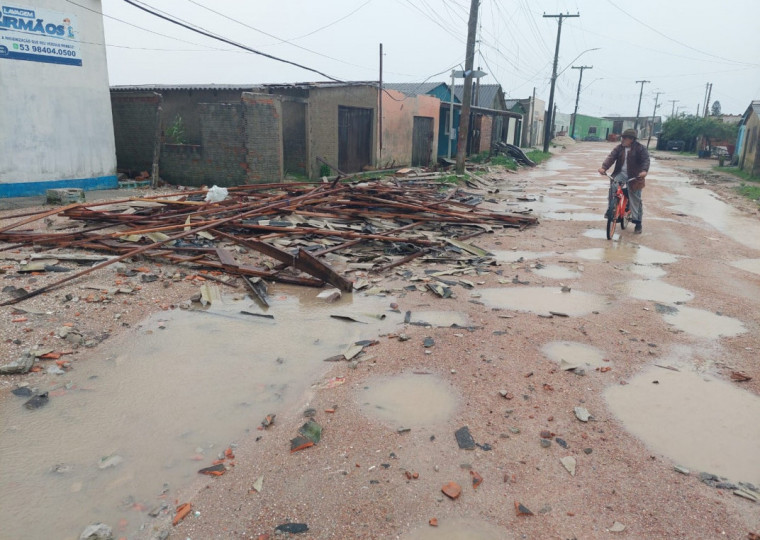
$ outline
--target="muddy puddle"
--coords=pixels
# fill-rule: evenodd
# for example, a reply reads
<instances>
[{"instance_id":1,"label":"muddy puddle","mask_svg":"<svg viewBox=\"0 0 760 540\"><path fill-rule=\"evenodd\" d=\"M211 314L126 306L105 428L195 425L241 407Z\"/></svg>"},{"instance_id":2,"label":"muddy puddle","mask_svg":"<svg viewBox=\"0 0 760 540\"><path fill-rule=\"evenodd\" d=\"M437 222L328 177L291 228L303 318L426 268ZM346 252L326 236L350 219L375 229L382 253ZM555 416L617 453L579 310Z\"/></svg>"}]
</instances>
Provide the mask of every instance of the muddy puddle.
<instances>
[{"instance_id":1,"label":"muddy puddle","mask_svg":"<svg viewBox=\"0 0 760 540\"><path fill-rule=\"evenodd\" d=\"M736 261L729 263L734 267L756 274L760 275L760 259L745 259L743 260Z\"/></svg>"},{"instance_id":2,"label":"muddy puddle","mask_svg":"<svg viewBox=\"0 0 760 540\"><path fill-rule=\"evenodd\" d=\"M628 270L642 277L650 279L657 279L663 277L667 275L667 271L660 265L648 265L632 264L627 267Z\"/></svg>"},{"instance_id":3,"label":"muddy puddle","mask_svg":"<svg viewBox=\"0 0 760 540\"><path fill-rule=\"evenodd\" d=\"M538 259L555 256L557 252L537 252L518 250L491 250L491 252L498 262L506 262L510 263L515 262L520 262L524 260L529 260Z\"/></svg>"},{"instance_id":4,"label":"muddy puddle","mask_svg":"<svg viewBox=\"0 0 760 540\"><path fill-rule=\"evenodd\" d=\"M564 266L558 265L543 265L540 267L536 267L532 268L532 272L540 276L551 279L566 279L566 280L579 278L582 274L580 272Z\"/></svg>"},{"instance_id":5,"label":"muddy puddle","mask_svg":"<svg viewBox=\"0 0 760 540\"><path fill-rule=\"evenodd\" d=\"M755 249L760 249L760 222L755 218L749 217L722 201L710 190L691 187L675 187L676 193L674 200L679 202L669 208L675 211L699 218L730 238L748 247Z\"/></svg>"},{"instance_id":6,"label":"muddy puddle","mask_svg":"<svg viewBox=\"0 0 760 540\"><path fill-rule=\"evenodd\" d=\"M668 313L663 313L664 320L678 329L689 334L709 339L716 339L722 337L734 337L747 331L744 325L740 320L699 309L682 306L676 306Z\"/></svg>"},{"instance_id":7,"label":"muddy puddle","mask_svg":"<svg viewBox=\"0 0 760 540\"><path fill-rule=\"evenodd\" d=\"M734 384L691 371L688 367L681 367L680 373L652 366L623 386L611 386L605 393L610 409L630 432L640 439L651 449L666 456L678 464L698 472L706 472L725 477L734 482L748 482L760 485L760 425L760 398L739 388Z\"/></svg>"},{"instance_id":8,"label":"muddy puddle","mask_svg":"<svg viewBox=\"0 0 760 540\"><path fill-rule=\"evenodd\" d=\"M654 280L636 280L625 283L624 287L629 296L636 299L656 301L666 303L679 303L686 302L694 298L694 294L686 289L669 284L656 279Z\"/></svg>"},{"instance_id":9,"label":"muddy puddle","mask_svg":"<svg viewBox=\"0 0 760 540\"><path fill-rule=\"evenodd\" d=\"M557 341L545 344L542 348L542 352L550 359L556 362L562 366L595 367L610 365L610 363L604 361L604 352L595 347L581 343L566 341Z\"/></svg>"},{"instance_id":10,"label":"muddy puddle","mask_svg":"<svg viewBox=\"0 0 760 540\"><path fill-rule=\"evenodd\" d=\"M432 374L406 374L389 377L378 377L367 380L362 386L357 398L362 413L369 417L378 419L395 429L404 428L417 428L437 425L446 421L452 416L458 405L457 396L451 389L449 384Z\"/></svg>"},{"instance_id":11,"label":"muddy puddle","mask_svg":"<svg viewBox=\"0 0 760 540\"><path fill-rule=\"evenodd\" d=\"M564 293L560 287L524 287L485 288L480 291L481 295L480 299L489 307L531 312L544 315L552 313L570 316L579 316L603 309L607 304L607 300L601 296L573 290Z\"/></svg>"},{"instance_id":12,"label":"muddy puddle","mask_svg":"<svg viewBox=\"0 0 760 540\"><path fill-rule=\"evenodd\" d=\"M409 318L409 323L417 325L448 328L449 327L461 327L463 328L472 326L471 320L465 313L450 311L412 311Z\"/></svg>"},{"instance_id":13,"label":"muddy puddle","mask_svg":"<svg viewBox=\"0 0 760 540\"><path fill-rule=\"evenodd\" d=\"M23 409L23 399L10 395L0 403L0 479L0 518L3 538L38 538L77 539L87 524L100 521L112 525L116 537L133 537L141 524L149 522L148 511L164 503L173 505L176 490L197 480L199 469L210 466L224 448L254 431L266 414L284 411L333 365L323 359L342 353L350 344L392 329L404 316L387 311L390 299L346 296L335 305L315 300L315 290L281 287L270 290L272 307L265 312L249 300L229 301L203 312L177 310L153 315L118 344L104 345L74 364L75 369L40 386L69 385L50 392L50 404L33 411ZM336 313L353 316L367 324L330 317ZM241 314L241 310L270 315L273 319Z\"/></svg>"},{"instance_id":14,"label":"muddy puddle","mask_svg":"<svg viewBox=\"0 0 760 540\"><path fill-rule=\"evenodd\" d=\"M626 262L644 265L655 265L675 263L678 259L677 255L659 251L643 246L626 242L611 243L605 247L584 249L576 252L577 256L588 260L614 262L617 263Z\"/></svg>"},{"instance_id":15,"label":"muddy puddle","mask_svg":"<svg viewBox=\"0 0 760 540\"><path fill-rule=\"evenodd\" d=\"M480 521L460 519L439 519L437 527L433 527L428 524L423 525L401 536L401 540L508 540L516 537L505 529Z\"/></svg>"},{"instance_id":16,"label":"muddy puddle","mask_svg":"<svg viewBox=\"0 0 760 540\"><path fill-rule=\"evenodd\" d=\"M607 240L606 234L606 230L601 228L596 229L589 229L583 232L583 236L590 238L603 240ZM618 231L613 236L613 240L617 241L621 237Z\"/></svg>"},{"instance_id":17,"label":"muddy puddle","mask_svg":"<svg viewBox=\"0 0 760 540\"><path fill-rule=\"evenodd\" d=\"M603 222L602 213L578 212L551 212L540 213L540 217L547 219L558 221L596 221Z\"/></svg>"}]
</instances>

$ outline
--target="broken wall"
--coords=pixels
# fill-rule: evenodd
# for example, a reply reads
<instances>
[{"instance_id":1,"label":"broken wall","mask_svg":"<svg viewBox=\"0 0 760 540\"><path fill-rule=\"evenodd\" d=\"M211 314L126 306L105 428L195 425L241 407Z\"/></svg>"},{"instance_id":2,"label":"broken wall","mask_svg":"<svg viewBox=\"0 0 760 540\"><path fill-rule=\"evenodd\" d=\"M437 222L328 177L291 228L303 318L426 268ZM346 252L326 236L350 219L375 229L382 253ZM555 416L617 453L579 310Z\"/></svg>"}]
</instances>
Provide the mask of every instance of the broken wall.
<instances>
[{"instance_id":1,"label":"broken wall","mask_svg":"<svg viewBox=\"0 0 760 540\"><path fill-rule=\"evenodd\" d=\"M245 115L245 143L246 149L247 179L249 183L278 182L283 178L283 135L282 116L283 106L282 99L278 96L267 94L244 93L242 97L243 114Z\"/></svg>"}]
</instances>

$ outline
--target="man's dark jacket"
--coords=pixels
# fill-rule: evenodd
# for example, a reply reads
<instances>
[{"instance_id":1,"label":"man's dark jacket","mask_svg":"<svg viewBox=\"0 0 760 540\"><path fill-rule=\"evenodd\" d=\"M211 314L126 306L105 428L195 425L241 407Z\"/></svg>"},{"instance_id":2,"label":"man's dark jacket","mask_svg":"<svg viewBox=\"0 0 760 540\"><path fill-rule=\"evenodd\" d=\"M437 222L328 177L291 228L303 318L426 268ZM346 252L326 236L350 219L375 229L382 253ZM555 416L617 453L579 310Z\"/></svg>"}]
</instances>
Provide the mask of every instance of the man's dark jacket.
<instances>
[{"instance_id":1,"label":"man's dark jacket","mask_svg":"<svg viewBox=\"0 0 760 540\"><path fill-rule=\"evenodd\" d=\"M637 141L633 141L628 155L627 174L629 178L636 177L642 171L648 171L650 166L650 159L648 151L645 146ZM615 162L615 166L611 176L615 176L621 171L625 154L625 148L621 143L612 150L603 163L602 168L606 170Z\"/></svg>"}]
</instances>

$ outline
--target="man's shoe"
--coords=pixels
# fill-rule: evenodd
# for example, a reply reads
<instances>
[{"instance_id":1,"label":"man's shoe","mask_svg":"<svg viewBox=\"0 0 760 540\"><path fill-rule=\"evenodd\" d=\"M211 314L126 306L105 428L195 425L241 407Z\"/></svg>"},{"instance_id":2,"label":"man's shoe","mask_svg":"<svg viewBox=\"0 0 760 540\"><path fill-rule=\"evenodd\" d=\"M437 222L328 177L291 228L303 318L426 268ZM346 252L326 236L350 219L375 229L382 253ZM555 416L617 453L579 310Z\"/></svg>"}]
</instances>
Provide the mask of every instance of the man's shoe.
<instances>
[{"instance_id":1,"label":"man's shoe","mask_svg":"<svg viewBox=\"0 0 760 540\"><path fill-rule=\"evenodd\" d=\"M642 232L642 227L641 223L637 223L635 226L634 233L637 234L641 234Z\"/></svg>"},{"instance_id":2,"label":"man's shoe","mask_svg":"<svg viewBox=\"0 0 760 540\"><path fill-rule=\"evenodd\" d=\"M609 208L605 213L604 218L608 220L612 218L612 212Z\"/></svg>"}]
</instances>

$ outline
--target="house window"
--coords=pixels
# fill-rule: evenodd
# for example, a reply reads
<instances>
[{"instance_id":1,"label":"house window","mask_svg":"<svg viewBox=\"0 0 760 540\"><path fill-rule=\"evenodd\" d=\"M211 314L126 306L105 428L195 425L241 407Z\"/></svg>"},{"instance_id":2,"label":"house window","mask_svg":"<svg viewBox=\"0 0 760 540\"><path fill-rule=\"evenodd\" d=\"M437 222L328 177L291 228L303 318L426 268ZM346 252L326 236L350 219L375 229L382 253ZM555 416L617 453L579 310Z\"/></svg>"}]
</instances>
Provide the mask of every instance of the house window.
<instances>
[{"instance_id":1,"label":"house window","mask_svg":"<svg viewBox=\"0 0 760 540\"><path fill-rule=\"evenodd\" d=\"M595 126L591 126L590 128L589 126L588 133L590 135L596 135L597 131L597 127Z\"/></svg>"}]
</instances>

